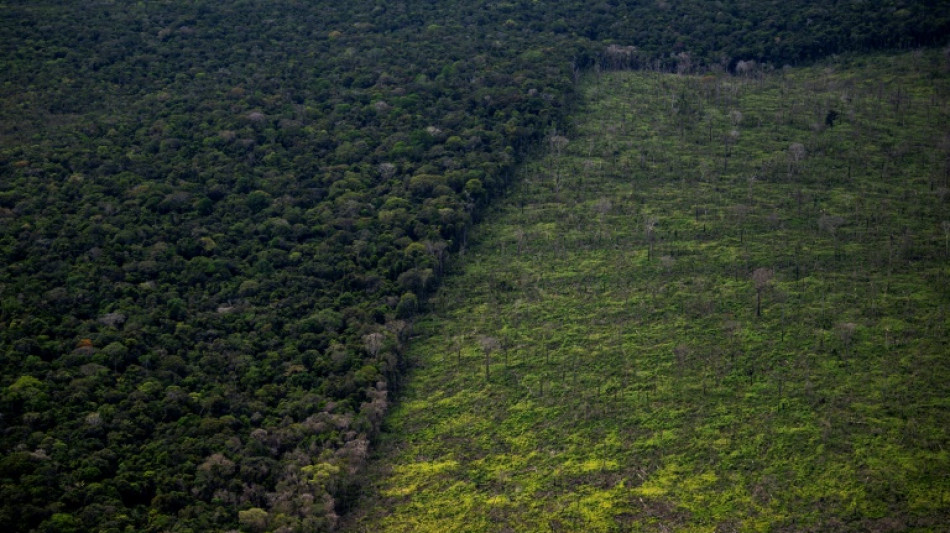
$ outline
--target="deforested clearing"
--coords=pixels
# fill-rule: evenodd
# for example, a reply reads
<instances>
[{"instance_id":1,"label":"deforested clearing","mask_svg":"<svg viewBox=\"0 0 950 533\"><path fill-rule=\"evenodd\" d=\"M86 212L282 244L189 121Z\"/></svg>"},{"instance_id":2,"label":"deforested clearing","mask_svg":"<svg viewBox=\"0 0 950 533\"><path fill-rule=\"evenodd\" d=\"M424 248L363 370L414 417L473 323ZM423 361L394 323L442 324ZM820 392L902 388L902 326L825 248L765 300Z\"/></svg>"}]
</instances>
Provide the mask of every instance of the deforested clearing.
<instances>
[{"instance_id":1,"label":"deforested clearing","mask_svg":"<svg viewBox=\"0 0 950 533\"><path fill-rule=\"evenodd\" d=\"M936 531L950 522L948 311L950 300L950 81L944 56L928 53L840 58L813 67L690 75L638 72L593 73L582 80L584 100L569 131L552 131L542 153L524 165L519 186L481 224L453 274L430 302L433 312L417 324L407 384L385 427L372 486L349 526L363 531Z\"/></svg>"}]
</instances>

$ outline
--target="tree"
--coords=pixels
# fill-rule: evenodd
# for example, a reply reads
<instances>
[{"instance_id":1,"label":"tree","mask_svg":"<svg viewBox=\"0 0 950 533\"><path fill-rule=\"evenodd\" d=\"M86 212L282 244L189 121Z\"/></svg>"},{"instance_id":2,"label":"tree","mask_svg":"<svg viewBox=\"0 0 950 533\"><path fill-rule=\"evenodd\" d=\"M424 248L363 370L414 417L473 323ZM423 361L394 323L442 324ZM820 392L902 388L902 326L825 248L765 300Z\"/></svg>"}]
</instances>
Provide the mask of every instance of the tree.
<instances>
[{"instance_id":1,"label":"tree","mask_svg":"<svg viewBox=\"0 0 950 533\"><path fill-rule=\"evenodd\" d=\"M491 336L482 335L478 337L478 341L485 355L485 378L486 382L490 380L490 359L492 352L500 348L500 343L498 339Z\"/></svg>"},{"instance_id":2,"label":"tree","mask_svg":"<svg viewBox=\"0 0 950 533\"><path fill-rule=\"evenodd\" d=\"M756 71L757 67L757 62L752 59L748 60L739 60L736 64L735 69L736 73L742 76L750 76Z\"/></svg>"},{"instance_id":3,"label":"tree","mask_svg":"<svg viewBox=\"0 0 950 533\"><path fill-rule=\"evenodd\" d=\"M844 219L842 217L835 215L824 214L818 218L818 226L820 230L831 235L835 253L835 259L838 259L838 251L837 230L844 223Z\"/></svg>"},{"instance_id":4,"label":"tree","mask_svg":"<svg viewBox=\"0 0 950 533\"><path fill-rule=\"evenodd\" d=\"M245 202L247 207L254 213L256 213L267 207L270 201L269 195L265 191L256 190L248 195Z\"/></svg>"},{"instance_id":5,"label":"tree","mask_svg":"<svg viewBox=\"0 0 950 533\"><path fill-rule=\"evenodd\" d=\"M554 134L549 137L548 142L551 149L555 156L556 163L555 168L555 187L554 192L557 193L560 191L561 174L561 157L563 149L569 144L569 140L565 136Z\"/></svg>"},{"instance_id":6,"label":"tree","mask_svg":"<svg viewBox=\"0 0 950 533\"><path fill-rule=\"evenodd\" d=\"M834 215L823 214L818 220L818 226L820 230L829 233L834 238L836 235L837 229L844 223L844 219L842 217Z\"/></svg>"},{"instance_id":7,"label":"tree","mask_svg":"<svg viewBox=\"0 0 950 533\"><path fill-rule=\"evenodd\" d=\"M396 317L402 319L411 318L416 313L418 306L418 298L414 293L406 292L401 296L396 309Z\"/></svg>"},{"instance_id":8,"label":"tree","mask_svg":"<svg viewBox=\"0 0 950 533\"><path fill-rule=\"evenodd\" d=\"M371 356L376 360L378 360L378 355L385 341L385 336L381 333L375 332L363 336L364 347Z\"/></svg>"},{"instance_id":9,"label":"tree","mask_svg":"<svg viewBox=\"0 0 950 533\"><path fill-rule=\"evenodd\" d=\"M644 229L645 235L648 241L649 246L648 253L648 259L652 258L655 239L655 229L658 222L657 218L653 216L649 216L646 220L644 225Z\"/></svg>"},{"instance_id":10,"label":"tree","mask_svg":"<svg viewBox=\"0 0 950 533\"><path fill-rule=\"evenodd\" d=\"M800 170L800 166L806 155L806 150L803 144L795 142L791 144L788 149L787 157L788 163L787 172L789 179Z\"/></svg>"},{"instance_id":11,"label":"tree","mask_svg":"<svg viewBox=\"0 0 950 533\"><path fill-rule=\"evenodd\" d=\"M569 144L569 140L564 136L555 134L550 137L548 141L551 148L557 157L560 157L564 148Z\"/></svg>"},{"instance_id":12,"label":"tree","mask_svg":"<svg viewBox=\"0 0 950 533\"><path fill-rule=\"evenodd\" d=\"M850 350L854 334L857 328L857 324L850 322L837 324L837 328L838 335L844 345L845 355L846 360L850 354Z\"/></svg>"},{"instance_id":13,"label":"tree","mask_svg":"<svg viewBox=\"0 0 950 533\"><path fill-rule=\"evenodd\" d=\"M254 532L262 532L266 530L268 525L269 519L268 513L264 510L260 508L255 507L250 509L239 511L239 522L245 527Z\"/></svg>"},{"instance_id":14,"label":"tree","mask_svg":"<svg viewBox=\"0 0 950 533\"><path fill-rule=\"evenodd\" d=\"M738 129L733 129L723 136L723 145L724 149L723 160L723 172L725 173L728 168L728 159L731 155L731 148L737 143L740 136Z\"/></svg>"},{"instance_id":15,"label":"tree","mask_svg":"<svg viewBox=\"0 0 950 533\"><path fill-rule=\"evenodd\" d=\"M395 174L397 170L396 166L394 164L387 162L383 162L378 165L377 169L380 175L384 180L388 180L392 178Z\"/></svg>"},{"instance_id":16,"label":"tree","mask_svg":"<svg viewBox=\"0 0 950 533\"><path fill-rule=\"evenodd\" d=\"M752 274L752 279L756 292L757 297L756 302L756 316L761 317L761 297L763 292L770 287L773 276L773 270L761 267L754 270Z\"/></svg>"}]
</instances>

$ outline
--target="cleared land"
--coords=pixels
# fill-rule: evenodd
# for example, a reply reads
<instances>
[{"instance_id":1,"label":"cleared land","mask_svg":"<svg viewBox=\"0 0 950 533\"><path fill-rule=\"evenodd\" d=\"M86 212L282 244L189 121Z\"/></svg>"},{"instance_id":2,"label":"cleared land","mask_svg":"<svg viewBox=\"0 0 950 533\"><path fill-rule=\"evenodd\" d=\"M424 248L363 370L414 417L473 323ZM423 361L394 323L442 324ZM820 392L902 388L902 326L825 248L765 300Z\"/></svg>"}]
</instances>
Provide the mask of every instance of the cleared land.
<instances>
[{"instance_id":1,"label":"cleared land","mask_svg":"<svg viewBox=\"0 0 950 533\"><path fill-rule=\"evenodd\" d=\"M378 450L379 471L351 525L364 531L938 530L950 522L948 315L950 300L950 83L945 56L921 53L842 60L811 68L700 77L650 73L609 73L587 78L574 132L550 135L547 153L525 168L521 185L480 228L458 271L432 300L434 312L418 324L410 358L415 365Z\"/></svg>"}]
</instances>

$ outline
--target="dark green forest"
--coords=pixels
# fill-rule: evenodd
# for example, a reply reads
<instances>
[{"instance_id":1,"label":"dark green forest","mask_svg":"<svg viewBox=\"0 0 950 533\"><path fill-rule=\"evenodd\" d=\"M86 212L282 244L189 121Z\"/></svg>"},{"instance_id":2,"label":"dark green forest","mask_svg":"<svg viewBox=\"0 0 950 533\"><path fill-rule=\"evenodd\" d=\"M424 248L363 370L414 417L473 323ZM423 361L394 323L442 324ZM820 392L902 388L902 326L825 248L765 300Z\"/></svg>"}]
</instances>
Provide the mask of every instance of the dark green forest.
<instances>
[{"instance_id":1,"label":"dark green forest","mask_svg":"<svg viewBox=\"0 0 950 533\"><path fill-rule=\"evenodd\" d=\"M669 1L644 2L444 1L257 1L55 2L43 0L0 2L0 529L7 531L87 531L332 530L358 498L368 452L393 396L398 396L412 324L487 207L517 180L519 164L546 139L571 130L566 114L575 108L577 80L592 71L612 69L725 73L805 64L832 54L944 46L950 33L950 3L920 1L843 2Z\"/></svg>"}]
</instances>

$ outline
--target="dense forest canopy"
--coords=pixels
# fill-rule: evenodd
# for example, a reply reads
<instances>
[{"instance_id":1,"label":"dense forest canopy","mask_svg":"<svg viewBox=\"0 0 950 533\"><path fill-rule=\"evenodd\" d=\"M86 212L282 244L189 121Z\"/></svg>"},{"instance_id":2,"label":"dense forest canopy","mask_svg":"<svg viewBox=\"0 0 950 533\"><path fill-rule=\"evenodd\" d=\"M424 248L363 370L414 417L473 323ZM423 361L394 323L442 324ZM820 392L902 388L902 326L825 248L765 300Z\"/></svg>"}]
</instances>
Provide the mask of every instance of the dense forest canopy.
<instances>
[{"instance_id":1,"label":"dense forest canopy","mask_svg":"<svg viewBox=\"0 0 950 533\"><path fill-rule=\"evenodd\" d=\"M400 352L413 320L482 208L513 180L515 166L527 149L559 130L579 73L588 68L733 69L755 63L794 64L836 52L944 44L950 27L950 4L919 1L859 2L724 2L358 1L94 2L9 1L0 5L0 374L0 527L6 530L201 530L234 528L330 529L353 498L355 481L399 376Z\"/></svg>"}]
</instances>

